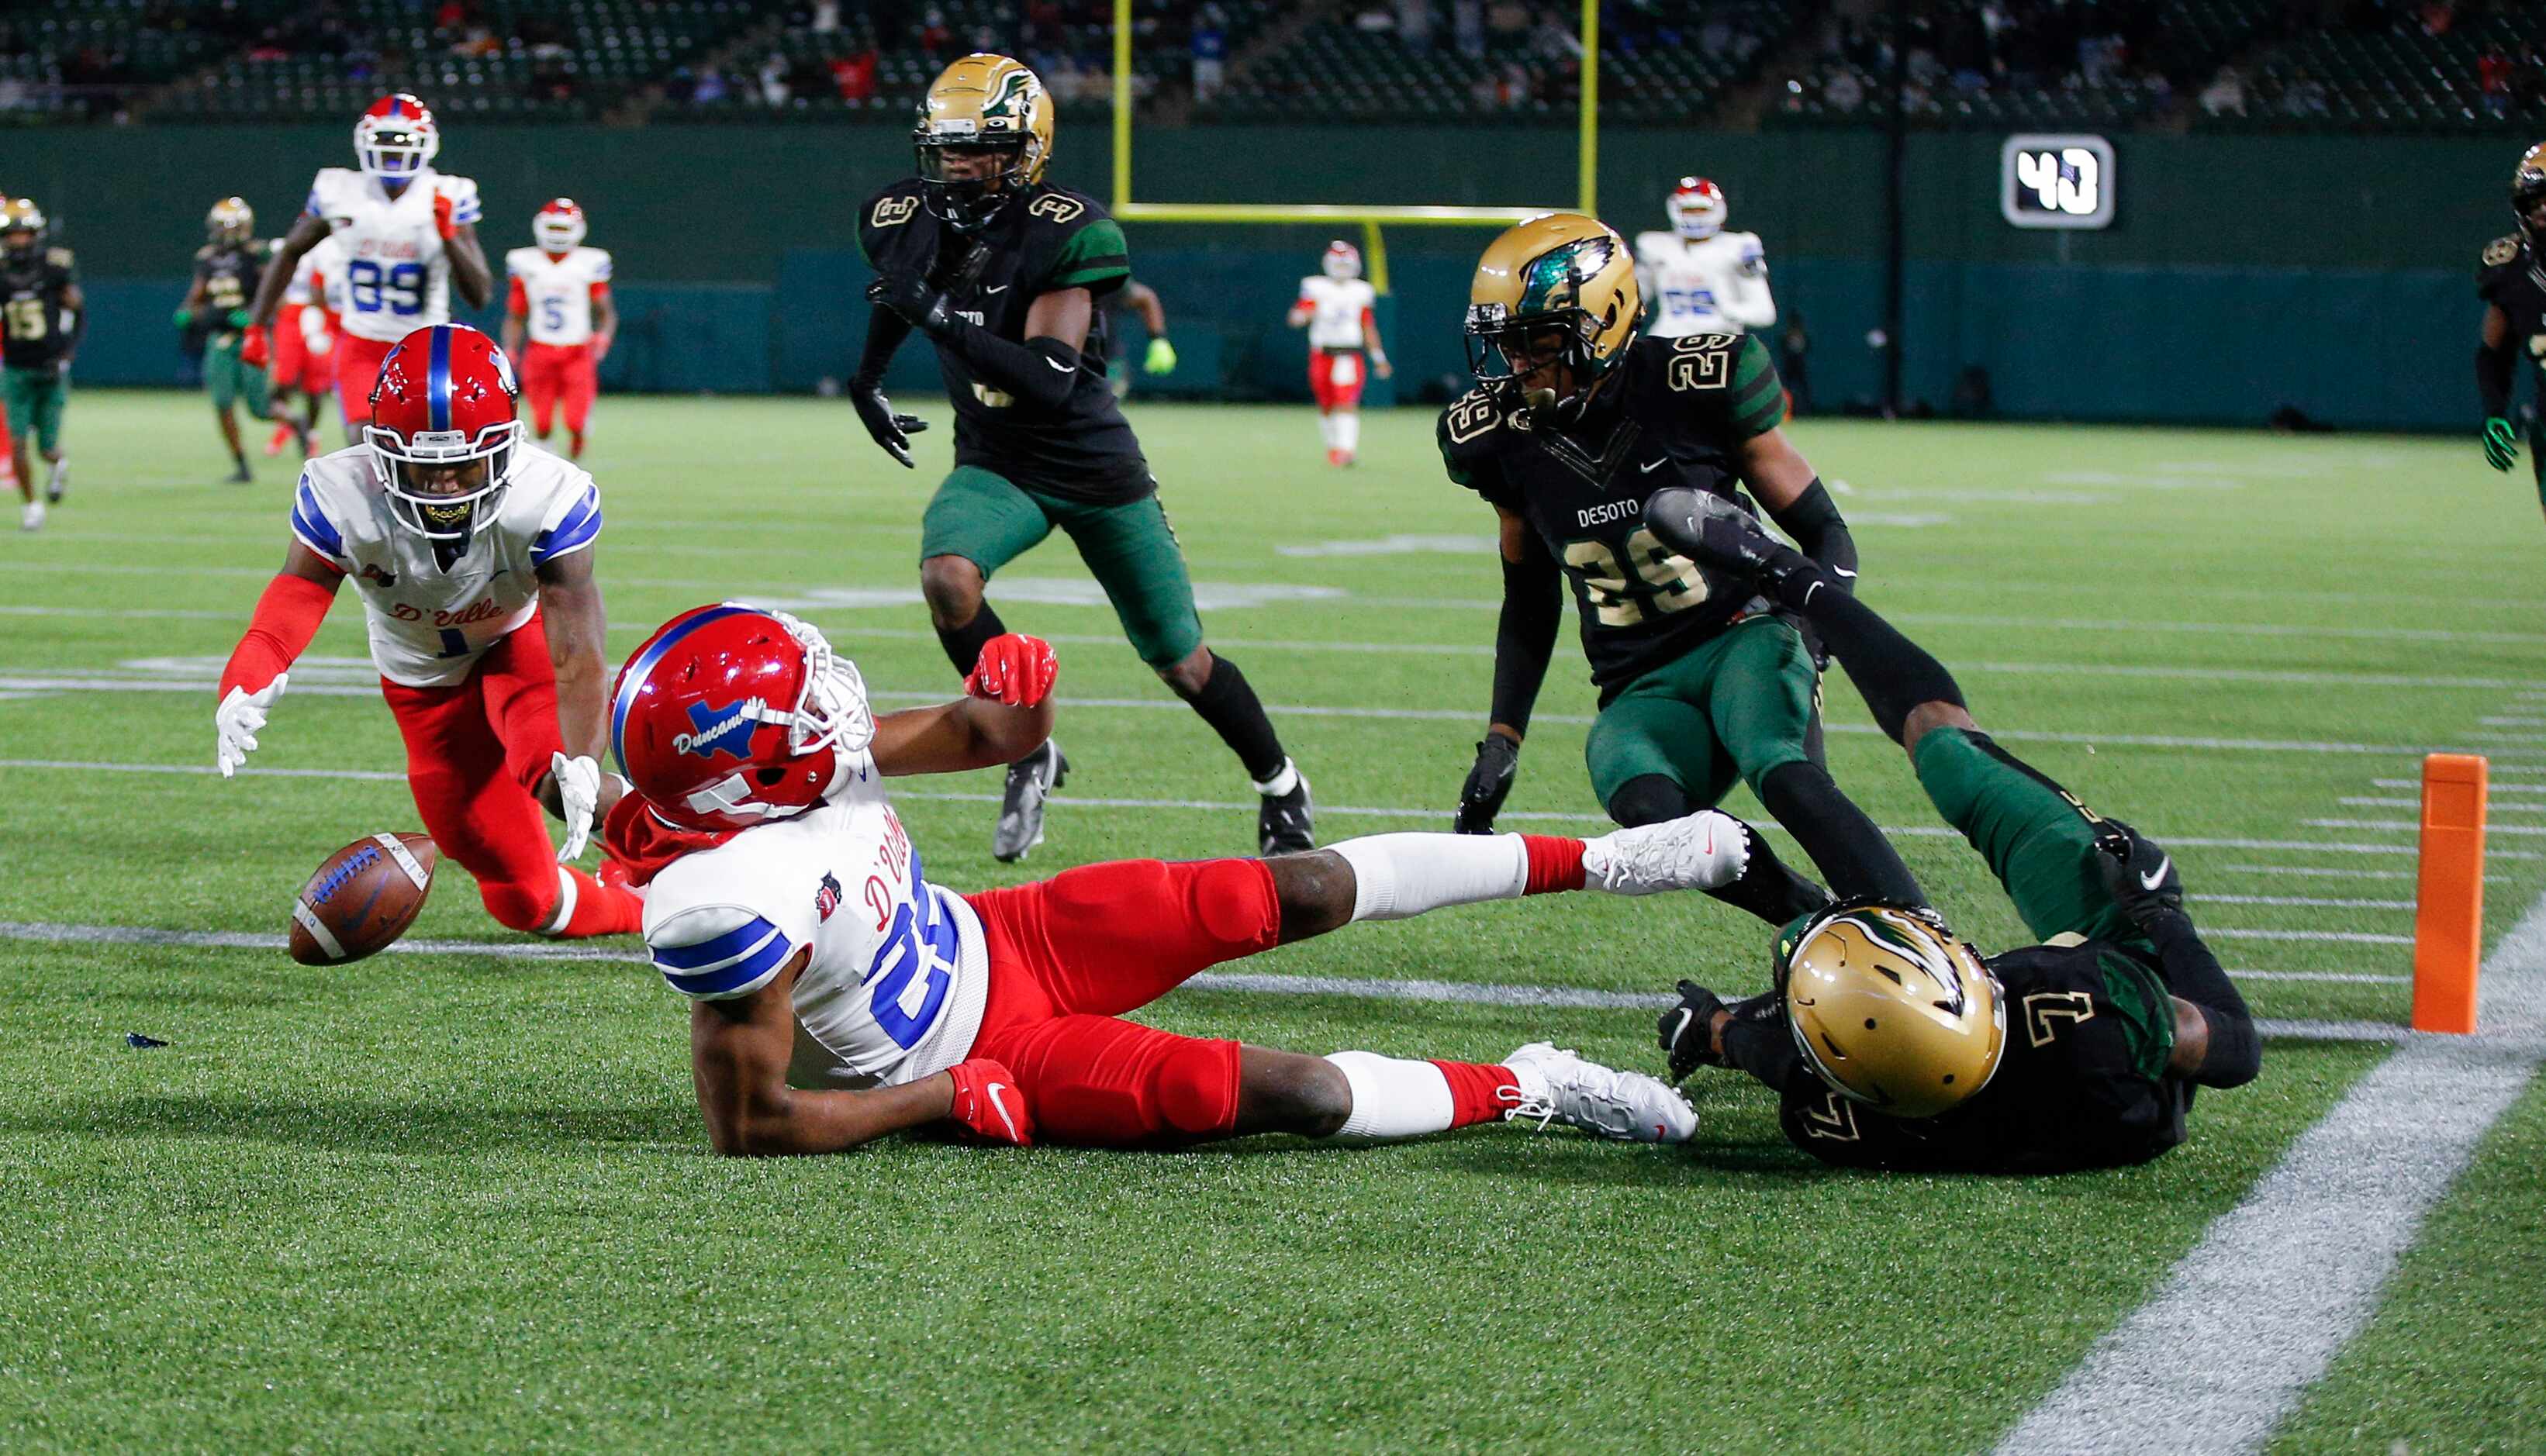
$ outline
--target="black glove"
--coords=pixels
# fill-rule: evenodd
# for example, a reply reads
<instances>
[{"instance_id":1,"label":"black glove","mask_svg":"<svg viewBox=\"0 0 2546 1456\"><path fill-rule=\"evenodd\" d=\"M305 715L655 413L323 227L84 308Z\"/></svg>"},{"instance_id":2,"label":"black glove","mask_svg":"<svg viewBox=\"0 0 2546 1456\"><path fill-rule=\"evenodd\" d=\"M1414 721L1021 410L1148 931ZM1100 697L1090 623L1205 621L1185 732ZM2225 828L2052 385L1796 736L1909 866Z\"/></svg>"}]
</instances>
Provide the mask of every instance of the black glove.
<instances>
[{"instance_id":1,"label":"black glove","mask_svg":"<svg viewBox=\"0 0 2546 1456\"><path fill-rule=\"evenodd\" d=\"M2096 835L2097 864L2109 894L2133 924L2145 930L2163 917L2183 914L2183 886L2171 857L2164 849L2122 821L2106 819Z\"/></svg>"},{"instance_id":2,"label":"black glove","mask_svg":"<svg viewBox=\"0 0 2546 1456\"><path fill-rule=\"evenodd\" d=\"M866 298L892 310L915 328L932 336L946 330L952 318L948 296L931 286L916 274L895 274L878 278L866 290Z\"/></svg>"},{"instance_id":3,"label":"black glove","mask_svg":"<svg viewBox=\"0 0 2546 1456\"><path fill-rule=\"evenodd\" d=\"M1716 1014L1730 1010L1713 991L1683 979L1677 985L1680 1003L1662 1013L1658 1025L1659 1045L1667 1055L1670 1081L1679 1082L1697 1068L1723 1066L1721 1054L1714 1049L1713 1021Z\"/></svg>"},{"instance_id":4,"label":"black glove","mask_svg":"<svg viewBox=\"0 0 2546 1456\"><path fill-rule=\"evenodd\" d=\"M848 397L860 420L874 441L907 468L915 468L907 436L927 430L927 422L916 416L894 413L878 380L853 379L848 388Z\"/></svg>"},{"instance_id":5,"label":"black glove","mask_svg":"<svg viewBox=\"0 0 2546 1456\"><path fill-rule=\"evenodd\" d=\"M1502 734L1489 732L1477 746L1477 758L1462 786L1453 824L1454 833L1481 835L1492 833L1493 821L1507 798L1516 775L1519 743Z\"/></svg>"}]
</instances>

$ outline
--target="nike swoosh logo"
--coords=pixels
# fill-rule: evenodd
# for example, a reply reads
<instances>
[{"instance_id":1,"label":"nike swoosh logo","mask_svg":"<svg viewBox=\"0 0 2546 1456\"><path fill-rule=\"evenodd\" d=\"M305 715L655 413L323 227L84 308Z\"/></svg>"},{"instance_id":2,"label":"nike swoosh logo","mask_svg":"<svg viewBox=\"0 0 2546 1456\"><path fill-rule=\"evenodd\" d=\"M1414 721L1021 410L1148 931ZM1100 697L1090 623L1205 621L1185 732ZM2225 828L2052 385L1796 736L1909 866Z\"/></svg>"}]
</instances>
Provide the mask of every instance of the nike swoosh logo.
<instances>
[{"instance_id":1,"label":"nike swoosh logo","mask_svg":"<svg viewBox=\"0 0 2546 1456\"><path fill-rule=\"evenodd\" d=\"M1665 456L1646 463L1640 466L1640 473L1650 473L1654 470L1668 462L1669 457Z\"/></svg>"},{"instance_id":2,"label":"nike swoosh logo","mask_svg":"<svg viewBox=\"0 0 2546 1456\"><path fill-rule=\"evenodd\" d=\"M2154 871L2142 874L2139 878L2144 889L2151 892L2157 891L2164 879L2170 867L2170 854L2162 858L2159 866Z\"/></svg>"},{"instance_id":3,"label":"nike swoosh logo","mask_svg":"<svg viewBox=\"0 0 2546 1456\"><path fill-rule=\"evenodd\" d=\"M994 287L984 287L981 291L986 295L993 295L1007 290L1010 285L999 285Z\"/></svg>"},{"instance_id":4,"label":"nike swoosh logo","mask_svg":"<svg viewBox=\"0 0 2546 1456\"><path fill-rule=\"evenodd\" d=\"M1678 1012L1678 1022L1674 1027L1668 1040L1668 1048L1675 1050L1679 1039L1685 1032L1693 1018L1693 1011L1683 1007Z\"/></svg>"},{"instance_id":5,"label":"nike swoosh logo","mask_svg":"<svg viewBox=\"0 0 2546 1456\"><path fill-rule=\"evenodd\" d=\"M1074 372L1074 366L1056 360L1046 359L1046 363L1057 371L1064 373Z\"/></svg>"},{"instance_id":6,"label":"nike swoosh logo","mask_svg":"<svg viewBox=\"0 0 2546 1456\"><path fill-rule=\"evenodd\" d=\"M1014 1120L1010 1116L999 1094L1002 1091L1008 1090L1005 1084L993 1082L986 1085L985 1093L1013 1140L1018 1134Z\"/></svg>"},{"instance_id":7,"label":"nike swoosh logo","mask_svg":"<svg viewBox=\"0 0 2546 1456\"><path fill-rule=\"evenodd\" d=\"M1844 579L1855 579L1858 575L1857 570L1844 568L1833 568L1834 574Z\"/></svg>"}]
</instances>

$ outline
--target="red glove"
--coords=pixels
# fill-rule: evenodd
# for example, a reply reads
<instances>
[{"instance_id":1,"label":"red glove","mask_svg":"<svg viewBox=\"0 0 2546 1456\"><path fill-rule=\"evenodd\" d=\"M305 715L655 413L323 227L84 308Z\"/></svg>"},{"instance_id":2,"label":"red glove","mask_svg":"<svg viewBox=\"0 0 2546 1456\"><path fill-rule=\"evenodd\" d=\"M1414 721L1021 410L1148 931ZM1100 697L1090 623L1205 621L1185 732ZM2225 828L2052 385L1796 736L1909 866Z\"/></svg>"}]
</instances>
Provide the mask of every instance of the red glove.
<instances>
[{"instance_id":1,"label":"red glove","mask_svg":"<svg viewBox=\"0 0 2546 1456\"><path fill-rule=\"evenodd\" d=\"M263 326L251 326L244 331L240 353L240 363L250 366L264 366L270 358L268 330Z\"/></svg>"},{"instance_id":2,"label":"red glove","mask_svg":"<svg viewBox=\"0 0 2546 1456\"><path fill-rule=\"evenodd\" d=\"M1057 678L1057 660L1052 646L1044 640L1024 634L1005 633L986 642L964 686L968 695L1012 706L1029 707L1041 704L1048 697Z\"/></svg>"},{"instance_id":3,"label":"red glove","mask_svg":"<svg viewBox=\"0 0 2546 1456\"><path fill-rule=\"evenodd\" d=\"M433 199L433 214L435 226L439 236L446 242L455 236L456 226L453 219L454 202L450 196L437 190Z\"/></svg>"},{"instance_id":4,"label":"red glove","mask_svg":"<svg viewBox=\"0 0 2546 1456\"><path fill-rule=\"evenodd\" d=\"M980 1140L993 1145L1021 1147L1032 1146L1033 1123L1027 1103L1013 1074L997 1061L975 1057L948 1070L956 1088L949 1115Z\"/></svg>"}]
</instances>

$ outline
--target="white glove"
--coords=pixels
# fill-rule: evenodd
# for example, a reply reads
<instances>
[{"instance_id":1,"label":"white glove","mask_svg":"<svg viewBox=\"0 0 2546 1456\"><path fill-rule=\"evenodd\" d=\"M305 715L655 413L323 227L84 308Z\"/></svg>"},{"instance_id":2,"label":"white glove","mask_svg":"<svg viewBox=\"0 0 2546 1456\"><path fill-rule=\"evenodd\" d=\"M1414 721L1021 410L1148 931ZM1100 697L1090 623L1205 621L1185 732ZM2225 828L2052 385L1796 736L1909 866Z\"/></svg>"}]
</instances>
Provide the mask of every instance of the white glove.
<instances>
[{"instance_id":1,"label":"white glove","mask_svg":"<svg viewBox=\"0 0 2546 1456\"><path fill-rule=\"evenodd\" d=\"M558 751L552 754L552 774L557 788L565 829L565 843L556 855L558 862L570 862L580 857L588 843L599 799L602 776L597 762L591 757L569 757Z\"/></svg>"},{"instance_id":2,"label":"white glove","mask_svg":"<svg viewBox=\"0 0 2546 1456\"><path fill-rule=\"evenodd\" d=\"M233 688L215 709L216 764L223 778L232 777L236 768L244 764L247 754L258 747L257 732L266 725L269 707L284 692L289 674L280 674L262 689L252 694L240 688Z\"/></svg>"},{"instance_id":3,"label":"white glove","mask_svg":"<svg viewBox=\"0 0 2546 1456\"><path fill-rule=\"evenodd\" d=\"M323 309L313 304L303 306L298 318L304 344L310 354L324 356L332 350L332 344Z\"/></svg>"}]
</instances>

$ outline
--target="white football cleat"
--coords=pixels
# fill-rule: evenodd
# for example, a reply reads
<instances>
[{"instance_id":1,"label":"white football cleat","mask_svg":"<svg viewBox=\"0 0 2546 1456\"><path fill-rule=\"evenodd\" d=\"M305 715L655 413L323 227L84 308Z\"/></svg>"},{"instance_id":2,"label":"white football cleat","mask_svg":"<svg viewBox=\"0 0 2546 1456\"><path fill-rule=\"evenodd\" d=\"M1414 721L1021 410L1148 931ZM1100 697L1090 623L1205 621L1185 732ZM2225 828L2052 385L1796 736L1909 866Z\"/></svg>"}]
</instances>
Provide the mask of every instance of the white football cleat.
<instances>
[{"instance_id":1,"label":"white football cleat","mask_svg":"<svg viewBox=\"0 0 2546 1456\"><path fill-rule=\"evenodd\" d=\"M1655 1143L1685 1143L1695 1135L1697 1114L1680 1093L1652 1076L1606 1068L1544 1041L1523 1046L1502 1061L1519 1082L1520 1101L1506 1115L1507 1120L1561 1121L1588 1133L1616 1140Z\"/></svg>"},{"instance_id":2,"label":"white football cleat","mask_svg":"<svg viewBox=\"0 0 2546 1456\"><path fill-rule=\"evenodd\" d=\"M44 503L40 500L28 500L22 512L21 528L25 531L39 530L44 524L46 512Z\"/></svg>"},{"instance_id":3,"label":"white football cleat","mask_svg":"<svg viewBox=\"0 0 2546 1456\"><path fill-rule=\"evenodd\" d=\"M1585 842L1583 860L1587 888L1625 895L1642 895L1686 889L1709 890L1729 885L1741 876L1749 857L1748 832L1740 822L1709 808L1666 822L1616 830Z\"/></svg>"}]
</instances>

